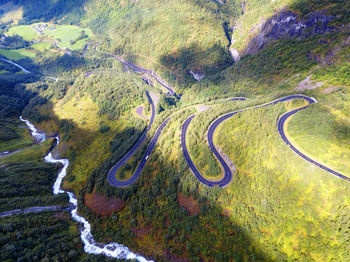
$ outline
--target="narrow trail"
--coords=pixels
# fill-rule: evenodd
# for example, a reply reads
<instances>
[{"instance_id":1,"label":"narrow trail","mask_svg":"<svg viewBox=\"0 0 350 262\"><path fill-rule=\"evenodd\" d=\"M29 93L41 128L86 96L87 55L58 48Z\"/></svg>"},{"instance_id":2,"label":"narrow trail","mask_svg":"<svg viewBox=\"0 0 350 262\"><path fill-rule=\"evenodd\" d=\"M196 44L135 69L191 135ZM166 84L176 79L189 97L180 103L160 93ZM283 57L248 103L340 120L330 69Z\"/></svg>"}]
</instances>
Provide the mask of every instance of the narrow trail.
<instances>
[{"instance_id":1,"label":"narrow trail","mask_svg":"<svg viewBox=\"0 0 350 262\"><path fill-rule=\"evenodd\" d=\"M54 164L60 164L64 167L60 170L55 182L53 186L53 194L55 195L63 193L68 193L69 201L72 207L71 211L71 215L74 221L75 221L83 225L78 229L80 230L81 238L84 244L84 252L91 254L100 254L104 255L108 257L114 257L114 258L131 260L134 259L141 262L150 261L140 255L129 250L129 248L115 242L113 242L106 244L100 243L95 241L91 233L91 226L89 222L83 217L78 214L78 201L76 197L73 192L66 191L61 188L62 182L67 173L67 171L69 164L69 159L55 159L52 155L52 151L58 146L60 141L59 137L55 137L56 142L56 146L52 147L50 151L44 158L46 162ZM46 137L42 140L43 138L42 134L38 132L34 125L30 121L26 120L21 117L20 119L27 124L28 127L31 131L33 136L39 141L45 141Z\"/></svg>"}]
</instances>

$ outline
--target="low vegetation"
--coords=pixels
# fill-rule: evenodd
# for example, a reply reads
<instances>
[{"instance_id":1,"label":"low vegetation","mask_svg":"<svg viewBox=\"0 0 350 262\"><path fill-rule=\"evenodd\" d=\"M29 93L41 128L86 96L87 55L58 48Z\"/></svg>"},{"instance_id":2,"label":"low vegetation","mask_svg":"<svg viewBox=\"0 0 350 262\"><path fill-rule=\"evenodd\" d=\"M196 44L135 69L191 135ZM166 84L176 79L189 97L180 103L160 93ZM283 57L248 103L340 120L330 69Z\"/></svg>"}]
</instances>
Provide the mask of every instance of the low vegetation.
<instances>
[{"instance_id":1,"label":"low vegetation","mask_svg":"<svg viewBox=\"0 0 350 262\"><path fill-rule=\"evenodd\" d=\"M43 0L46 10L39 10L35 1L24 0L7 7L2 6L0 33L12 36L0 54L29 69L34 74L25 74L18 68L4 61L0 62L0 151L21 149L33 143L28 131L22 128L17 116L22 114L50 136L59 132L61 143L54 153L71 160L63 188L73 190L79 198L79 212L91 222L93 236L100 242L116 241L154 260L232 261L345 261L349 254L347 235L349 224L348 182L336 178L297 156L281 139L276 128L276 121L281 114L297 106L301 102L291 102L241 113L224 122L215 133L215 142L236 166L237 170L231 184L225 188L208 188L198 182L184 159L180 142L181 125L188 116L197 113L189 128L187 141L190 153L196 165L205 176L215 180L221 173L221 167L210 151L205 139L208 126L218 116L237 109L259 104L290 94L301 93L317 98L318 103L295 115L288 123L286 130L290 138L300 150L328 166L350 176L349 118L350 114L349 41L346 29L349 22L348 3L344 1L304 1L294 0L272 1L247 1L243 16L240 1L175 1L64 1ZM84 255L77 226L64 211L1 219L2 260L45 259L46 253L52 258L64 261L106 261L104 257ZM50 191L59 167L43 163L42 158L49 145L49 141L42 145L35 145L7 158L0 158L0 173L3 210L39 205L68 204L66 196L52 196ZM232 34L236 40L233 46L241 50L257 32L255 26L282 7L294 11L304 17L313 12L324 12L335 17L332 23L338 30L322 35L316 35L301 39L288 38L275 41L255 55L244 55L239 63L234 64L228 52ZM165 128L139 179L130 187L121 189L110 186L106 176L111 167L126 154L144 131L149 121L136 115L135 109L142 104L145 108L145 115L150 115L150 107L144 90L156 93L159 98L155 122L144 144L116 176L125 179L132 175L157 127L170 115L182 109L186 110L174 115ZM153 69L174 87L180 99L167 96L156 82L153 88L142 81L143 75L132 72L106 53L116 54L138 65ZM233 102L220 99L242 95L250 99L245 102ZM197 83L190 71L206 75ZM193 106L211 106L202 112L197 112ZM9 16L5 11L15 15L13 21L3 20ZM299 83L308 79L307 88ZM21 224L32 223L25 229ZM13 238L15 226L17 241ZM57 77L49 80L43 76ZM34 235L39 230L44 234Z\"/></svg>"}]
</instances>

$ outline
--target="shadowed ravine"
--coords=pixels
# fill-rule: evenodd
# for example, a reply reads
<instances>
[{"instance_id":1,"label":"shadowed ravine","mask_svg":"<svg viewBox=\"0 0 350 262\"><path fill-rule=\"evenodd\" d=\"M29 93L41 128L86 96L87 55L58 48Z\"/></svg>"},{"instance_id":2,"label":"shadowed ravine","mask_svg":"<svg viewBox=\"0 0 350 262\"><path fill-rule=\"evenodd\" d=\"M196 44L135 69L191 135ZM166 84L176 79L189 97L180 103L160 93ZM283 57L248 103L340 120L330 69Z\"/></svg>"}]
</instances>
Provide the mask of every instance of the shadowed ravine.
<instances>
[{"instance_id":1,"label":"shadowed ravine","mask_svg":"<svg viewBox=\"0 0 350 262\"><path fill-rule=\"evenodd\" d=\"M53 158L51 151L59 144L59 137L55 137L56 142L56 146L52 148L48 154L44 158L46 162L54 164L62 164L63 168L59 172L58 176L53 186L53 194L58 195L56 194L67 193L68 195L70 204L73 205L73 209L71 211L71 215L74 220L82 225L80 229L81 238L84 244L84 250L86 253L99 255L99 254L120 259L135 259L139 261L151 261L131 251L126 247L120 244L113 242L106 244L96 242L93 237L91 233L91 226L89 222L83 217L78 214L77 209L78 201L76 197L73 192L66 191L61 188L61 186L63 179L66 175L69 164L69 159L57 159ZM45 141L46 137L43 133L39 133L33 124L27 120L20 117L20 120L26 123L26 124L31 131L32 135L37 141L41 142Z\"/></svg>"}]
</instances>

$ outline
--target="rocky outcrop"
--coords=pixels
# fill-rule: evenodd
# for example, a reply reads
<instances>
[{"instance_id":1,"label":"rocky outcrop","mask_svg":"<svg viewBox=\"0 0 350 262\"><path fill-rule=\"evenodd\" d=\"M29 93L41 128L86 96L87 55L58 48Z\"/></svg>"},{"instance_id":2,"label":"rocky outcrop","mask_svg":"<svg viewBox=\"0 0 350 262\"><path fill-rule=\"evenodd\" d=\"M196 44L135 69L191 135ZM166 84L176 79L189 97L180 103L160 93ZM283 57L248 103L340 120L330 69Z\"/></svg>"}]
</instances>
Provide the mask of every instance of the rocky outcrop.
<instances>
[{"instance_id":1,"label":"rocky outcrop","mask_svg":"<svg viewBox=\"0 0 350 262\"><path fill-rule=\"evenodd\" d=\"M229 48L229 53L231 56L234 62L236 63L240 61L240 57L241 58L239 53L238 50L232 47Z\"/></svg>"},{"instance_id":2,"label":"rocky outcrop","mask_svg":"<svg viewBox=\"0 0 350 262\"><path fill-rule=\"evenodd\" d=\"M258 26L260 31L249 43L246 49L242 54L254 54L268 45L275 40L283 39L288 38L297 38L302 39L311 36L315 34L322 34L338 30L334 27L330 26L330 23L334 16L328 16L323 12L315 12L310 14L304 18L301 18L296 14L290 11L283 11L265 21L261 22Z\"/></svg>"},{"instance_id":3,"label":"rocky outcrop","mask_svg":"<svg viewBox=\"0 0 350 262\"><path fill-rule=\"evenodd\" d=\"M197 82L198 80L198 82L202 80L205 76L203 73L199 72L195 72L191 70L189 70L189 72L193 77Z\"/></svg>"}]
</instances>

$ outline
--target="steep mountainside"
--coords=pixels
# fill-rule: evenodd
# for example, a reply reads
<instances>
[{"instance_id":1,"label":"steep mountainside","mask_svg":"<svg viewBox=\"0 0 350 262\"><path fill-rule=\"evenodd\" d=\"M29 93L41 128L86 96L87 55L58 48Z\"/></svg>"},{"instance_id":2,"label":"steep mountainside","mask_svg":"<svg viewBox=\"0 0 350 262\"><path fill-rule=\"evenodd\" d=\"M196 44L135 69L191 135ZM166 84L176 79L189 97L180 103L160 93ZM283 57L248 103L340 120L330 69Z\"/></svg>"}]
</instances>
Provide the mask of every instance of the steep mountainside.
<instances>
[{"instance_id":1,"label":"steep mountainside","mask_svg":"<svg viewBox=\"0 0 350 262\"><path fill-rule=\"evenodd\" d=\"M0 178L4 181L1 211L9 211L11 202L18 208L68 204L66 195L49 196L53 178L59 168L40 161L50 146L49 141L37 145L18 119L21 114L48 136L59 135L61 141L52 155L69 160L69 168L62 187L75 193L78 198L78 212L88 220L95 240L102 243L117 242L149 259L163 261L349 261L350 243L348 237L350 224L350 5L348 0L249 0L245 1L175 0L78 0L45 0L40 3L32 0L14 0L0 3ZM106 261L111 258L85 254L79 237L79 225L71 220L67 211L56 211L43 214L17 215L0 219L2 260L21 260L56 259L64 261ZM34 234L42 222L43 237ZM31 230L19 226L20 221L32 225ZM21 197L10 188L20 185ZM281 124L280 118L286 113L290 117ZM213 128L221 115L225 120ZM127 253L113 257L127 259Z\"/></svg>"}]
</instances>

